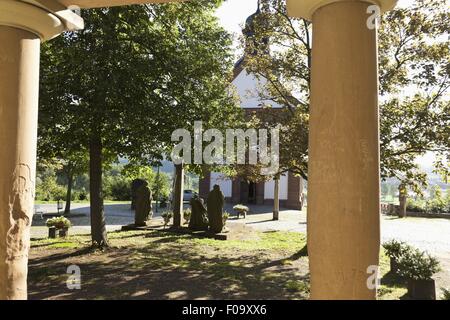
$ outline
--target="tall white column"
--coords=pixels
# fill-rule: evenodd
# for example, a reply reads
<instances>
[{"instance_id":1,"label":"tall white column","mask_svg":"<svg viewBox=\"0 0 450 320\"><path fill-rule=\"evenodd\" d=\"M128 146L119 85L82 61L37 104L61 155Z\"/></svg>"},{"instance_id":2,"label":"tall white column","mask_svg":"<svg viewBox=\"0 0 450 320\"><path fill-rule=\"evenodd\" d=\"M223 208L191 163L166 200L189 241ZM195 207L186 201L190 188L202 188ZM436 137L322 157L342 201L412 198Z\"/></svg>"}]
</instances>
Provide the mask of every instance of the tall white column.
<instances>
[{"instance_id":1,"label":"tall white column","mask_svg":"<svg viewBox=\"0 0 450 320\"><path fill-rule=\"evenodd\" d=\"M0 42L8 45L0 47L0 153L1 157L0 166L0 299L26 298L26 292L27 258L29 246L29 230L33 212L34 189L36 158L36 153L39 68L39 58L40 40L38 36L30 32L10 27L0 26Z\"/></svg>"},{"instance_id":2,"label":"tall white column","mask_svg":"<svg viewBox=\"0 0 450 320\"><path fill-rule=\"evenodd\" d=\"M84 27L82 18L67 8L72 5L86 8L143 3L156 3L169 2L178 0L37 0L30 1L19 0L0 0L0 199L0 299L27 299L26 283L30 225L33 212L36 151L40 42L54 38L65 30L79 30Z\"/></svg>"},{"instance_id":3,"label":"tall white column","mask_svg":"<svg viewBox=\"0 0 450 320\"><path fill-rule=\"evenodd\" d=\"M390 8L396 1L301 1L289 0L289 11L291 15L312 19L313 31L309 149L308 216L308 249L310 265L312 299L376 299L376 290L369 279L373 266L378 266L380 241L380 200L378 86L377 31L367 23L373 13L368 7L375 3L386 9Z\"/></svg>"},{"instance_id":4,"label":"tall white column","mask_svg":"<svg viewBox=\"0 0 450 320\"><path fill-rule=\"evenodd\" d=\"M26 285L30 227L33 214L35 183L38 101L39 69L40 42L53 37L63 31L65 27L62 21L55 15L44 9L18 1L10 1L0 0L0 186L0 299L27 299L27 283Z\"/></svg>"}]
</instances>

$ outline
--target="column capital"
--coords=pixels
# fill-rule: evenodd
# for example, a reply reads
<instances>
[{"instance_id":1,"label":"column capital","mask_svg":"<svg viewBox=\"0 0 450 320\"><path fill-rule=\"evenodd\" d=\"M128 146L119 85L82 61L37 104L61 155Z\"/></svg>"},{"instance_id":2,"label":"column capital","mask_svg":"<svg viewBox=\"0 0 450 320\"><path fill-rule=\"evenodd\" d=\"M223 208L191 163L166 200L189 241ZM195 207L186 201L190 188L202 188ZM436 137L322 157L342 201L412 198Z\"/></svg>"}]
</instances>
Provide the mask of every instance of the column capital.
<instances>
[{"instance_id":1,"label":"column capital","mask_svg":"<svg viewBox=\"0 0 450 320\"><path fill-rule=\"evenodd\" d=\"M12 27L28 31L37 35L43 41L49 40L57 36L64 31L82 29L84 25L82 18L77 15L73 12L55 1L25 0L0 0L0 25Z\"/></svg>"},{"instance_id":2,"label":"column capital","mask_svg":"<svg viewBox=\"0 0 450 320\"><path fill-rule=\"evenodd\" d=\"M371 3L379 6L382 12L388 11L395 7L397 0L287 0L287 5L288 15L292 17L297 17L306 19L311 21L313 15L315 11L324 6L332 3L354 1Z\"/></svg>"}]
</instances>

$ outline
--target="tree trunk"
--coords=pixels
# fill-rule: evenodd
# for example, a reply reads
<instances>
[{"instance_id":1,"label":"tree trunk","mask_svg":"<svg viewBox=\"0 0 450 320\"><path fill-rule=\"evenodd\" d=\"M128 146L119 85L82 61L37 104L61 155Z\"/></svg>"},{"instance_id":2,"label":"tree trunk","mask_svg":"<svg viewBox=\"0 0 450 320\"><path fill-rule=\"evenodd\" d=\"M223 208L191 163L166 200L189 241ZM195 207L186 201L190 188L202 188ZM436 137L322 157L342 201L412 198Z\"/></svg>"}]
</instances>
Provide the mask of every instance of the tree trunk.
<instances>
[{"instance_id":1,"label":"tree trunk","mask_svg":"<svg viewBox=\"0 0 450 320\"><path fill-rule=\"evenodd\" d=\"M64 215L66 215L70 214L71 208L71 198L72 194L73 182L74 175L72 171L72 170L69 169L67 174L68 182L66 198L66 202L65 206Z\"/></svg>"},{"instance_id":2,"label":"tree trunk","mask_svg":"<svg viewBox=\"0 0 450 320\"><path fill-rule=\"evenodd\" d=\"M184 177L184 171L183 164L178 164L180 165L175 165L175 184L173 194L173 228L177 228L181 227L181 222L183 209Z\"/></svg>"},{"instance_id":3,"label":"tree trunk","mask_svg":"<svg viewBox=\"0 0 450 320\"><path fill-rule=\"evenodd\" d=\"M279 178L276 178L274 181L274 205L273 216L273 220L279 220L279 180L280 182Z\"/></svg>"},{"instance_id":4,"label":"tree trunk","mask_svg":"<svg viewBox=\"0 0 450 320\"><path fill-rule=\"evenodd\" d=\"M90 145L90 205L91 229L92 245L98 247L104 247L109 245L107 237L102 190L102 145L100 137L96 136L91 138Z\"/></svg>"}]
</instances>

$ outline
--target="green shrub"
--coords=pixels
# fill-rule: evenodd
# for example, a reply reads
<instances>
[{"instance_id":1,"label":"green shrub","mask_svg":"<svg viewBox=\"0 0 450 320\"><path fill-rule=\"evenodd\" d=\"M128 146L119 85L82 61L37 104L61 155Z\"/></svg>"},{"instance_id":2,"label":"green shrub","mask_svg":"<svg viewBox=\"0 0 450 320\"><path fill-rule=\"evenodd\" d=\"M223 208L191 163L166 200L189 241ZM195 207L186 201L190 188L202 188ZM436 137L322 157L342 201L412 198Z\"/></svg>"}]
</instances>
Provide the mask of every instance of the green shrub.
<instances>
[{"instance_id":1,"label":"green shrub","mask_svg":"<svg viewBox=\"0 0 450 320\"><path fill-rule=\"evenodd\" d=\"M76 191L75 190L72 194L72 200L77 201L82 201L89 200L89 195L87 191L83 189L82 190Z\"/></svg>"},{"instance_id":2,"label":"green shrub","mask_svg":"<svg viewBox=\"0 0 450 320\"><path fill-rule=\"evenodd\" d=\"M161 201L162 204L164 198L167 202L167 200L170 194L171 184L171 180L170 176L166 173L160 172L159 178L158 175L156 175L151 188L154 196L158 195L158 197Z\"/></svg>"},{"instance_id":3,"label":"green shrub","mask_svg":"<svg viewBox=\"0 0 450 320\"><path fill-rule=\"evenodd\" d=\"M399 274L405 278L409 279L418 280L431 280L434 274L440 271L439 261L425 252L419 251L421 250L410 248L412 249L403 251L401 255L398 260Z\"/></svg>"},{"instance_id":4,"label":"green shrub","mask_svg":"<svg viewBox=\"0 0 450 320\"><path fill-rule=\"evenodd\" d=\"M386 242L382 245L386 252L387 256L394 259L398 260L405 252L412 250L412 247L411 247L404 242L399 241L395 240L391 240L387 242Z\"/></svg>"},{"instance_id":5,"label":"green shrub","mask_svg":"<svg viewBox=\"0 0 450 320\"><path fill-rule=\"evenodd\" d=\"M443 296L442 295L442 300L450 300L450 290L448 289L442 288Z\"/></svg>"},{"instance_id":6,"label":"green shrub","mask_svg":"<svg viewBox=\"0 0 450 320\"><path fill-rule=\"evenodd\" d=\"M436 199L428 200L426 203L426 211L430 213L441 213L448 212L448 210L446 202L442 198L438 198Z\"/></svg>"},{"instance_id":7,"label":"green shrub","mask_svg":"<svg viewBox=\"0 0 450 320\"><path fill-rule=\"evenodd\" d=\"M408 199L407 202L407 211L412 212L426 212L426 204L424 200L420 200Z\"/></svg>"},{"instance_id":8,"label":"green shrub","mask_svg":"<svg viewBox=\"0 0 450 320\"><path fill-rule=\"evenodd\" d=\"M70 220L64 217L53 217L55 218L48 219L46 222L47 227L54 227L57 229L69 228L71 227L71 223Z\"/></svg>"},{"instance_id":9,"label":"green shrub","mask_svg":"<svg viewBox=\"0 0 450 320\"><path fill-rule=\"evenodd\" d=\"M111 182L110 187L110 197L112 200L121 201L127 201L131 200L131 187L129 182L125 179L116 179Z\"/></svg>"},{"instance_id":10,"label":"green shrub","mask_svg":"<svg viewBox=\"0 0 450 320\"><path fill-rule=\"evenodd\" d=\"M45 201L55 201L65 199L67 191L66 187L57 184L56 177L54 176L49 176L42 180L36 187L36 200Z\"/></svg>"}]
</instances>

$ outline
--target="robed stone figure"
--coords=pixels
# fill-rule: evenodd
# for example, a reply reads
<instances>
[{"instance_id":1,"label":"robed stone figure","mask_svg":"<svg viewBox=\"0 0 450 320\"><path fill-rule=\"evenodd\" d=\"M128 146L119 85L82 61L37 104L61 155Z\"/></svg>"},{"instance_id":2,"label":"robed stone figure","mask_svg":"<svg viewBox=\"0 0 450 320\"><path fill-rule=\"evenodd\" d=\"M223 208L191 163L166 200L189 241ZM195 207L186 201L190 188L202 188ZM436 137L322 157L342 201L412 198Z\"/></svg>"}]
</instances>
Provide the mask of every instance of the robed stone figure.
<instances>
[{"instance_id":1,"label":"robed stone figure","mask_svg":"<svg viewBox=\"0 0 450 320\"><path fill-rule=\"evenodd\" d=\"M136 196L137 191L142 185L146 183L146 181L142 179L136 179L132 181L131 186L131 210L135 210L136 208Z\"/></svg>"},{"instance_id":2,"label":"robed stone figure","mask_svg":"<svg viewBox=\"0 0 450 320\"><path fill-rule=\"evenodd\" d=\"M218 185L214 185L213 190L209 194L207 200L207 212L209 223L209 230L214 233L221 233L223 228L223 208L225 199L223 194Z\"/></svg>"},{"instance_id":3,"label":"robed stone figure","mask_svg":"<svg viewBox=\"0 0 450 320\"><path fill-rule=\"evenodd\" d=\"M204 231L208 230L208 225L207 210L202 199L197 196L195 196L190 200L191 210L191 215L189 223L188 228L195 231Z\"/></svg>"},{"instance_id":4,"label":"robed stone figure","mask_svg":"<svg viewBox=\"0 0 450 320\"><path fill-rule=\"evenodd\" d=\"M135 226L146 226L149 219L151 219L152 213L152 194L147 182L145 182L136 190L135 217Z\"/></svg>"}]
</instances>

